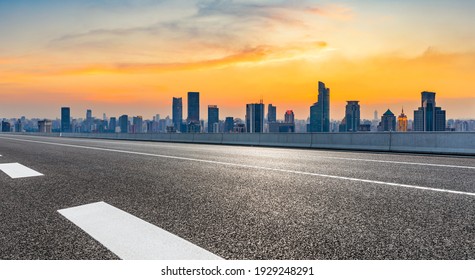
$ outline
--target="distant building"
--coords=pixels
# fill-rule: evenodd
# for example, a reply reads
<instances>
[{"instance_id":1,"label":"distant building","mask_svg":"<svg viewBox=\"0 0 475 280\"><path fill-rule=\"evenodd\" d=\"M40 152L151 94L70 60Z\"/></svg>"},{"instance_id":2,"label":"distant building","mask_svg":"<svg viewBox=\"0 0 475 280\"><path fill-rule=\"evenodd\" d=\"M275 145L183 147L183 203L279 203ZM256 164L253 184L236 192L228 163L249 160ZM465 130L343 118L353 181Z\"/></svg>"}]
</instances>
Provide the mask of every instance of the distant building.
<instances>
[{"instance_id":1,"label":"distant building","mask_svg":"<svg viewBox=\"0 0 475 280\"><path fill-rule=\"evenodd\" d=\"M224 133L228 133L233 132L234 128L234 118L232 117L226 117L225 120L224 129Z\"/></svg>"},{"instance_id":2,"label":"distant building","mask_svg":"<svg viewBox=\"0 0 475 280\"><path fill-rule=\"evenodd\" d=\"M15 122L14 127L14 131L17 132L23 132L23 124L21 120L22 119L19 119Z\"/></svg>"},{"instance_id":3,"label":"distant building","mask_svg":"<svg viewBox=\"0 0 475 280\"><path fill-rule=\"evenodd\" d=\"M408 120L406 114L405 116L404 111L402 108L402 111L398 118L397 123L397 131L402 132L407 132L408 130Z\"/></svg>"},{"instance_id":4,"label":"distant building","mask_svg":"<svg viewBox=\"0 0 475 280\"><path fill-rule=\"evenodd\" d=\"M119 117L119 122L120 132L123 133L128 133L128 126L129 122L128 119L128 115L123 115Z\"/></svg>"},{"instance_id":5,"label":"distant building","mask_svg":"<svg viewBox=\"0 0 475 280\"><path fill-rule=\"evenodd\" d=\"M359 101L347 101L346 109L345 112L345 116L341 124L340 125L340 132L355 132L359 131L360 123L361 123L360 116L360 108Z\"/></svg>"},{"instance_id":6,"label":"distant building","mask_svg":"<svg viewBox=\"0 0 475 280\"><path fill-rule=\"evenodd\" d=\"M208 133L218 133L219 131L219 107L218 109L217 105L209 105L208 108Z\"/></svg>"},{"instance_id":7,"label":"distant building","mask_svg":"<svg viewBox=\"0 0 475 280\"><path fill-rule=\"evenodd\" d=\"M330 132L330 89L325 87L325 85L323 82L319 82L318 93L318 101L314 105L310 107L310 119L309 132Z\"/></svg>"},{"instance_id":8,"label":"distant building","mask_svg":"<svg viewBox=\"0 0 475 280\"><path fill-rule=\"evenodd\" d=\"M182 100L181 96L180 98L173 97L172 112L172 118L173 126L175 127L176 131L181 131L181 125L183 122L183 109ZM159 120L159 115L157 120L156 118L157 123Z\"/></svg>"},{"instance_id":9,"label":"distant building","mask_svg":"<svg viewBox=\"0 0 475 280\"><path fill-rule=\"evenodd\" d=\"M86 119L84 125L84 131L86 132L90 132L92 131L93 119L92 114L92 110L90 109L89 108L86 112Z\"/></svg>"},{"instance_id":10,"label":"distant building","mask_svg":"<svg viewBox=\"0 0 475 280\"><path fill-rule=\"evenodd\" d=\"M288 124L295 124L294 112L291 110L287 110L284 116L284 120L285 120L284 122Z\"/></svg>"},{"instance_id":11,"label":"distant building","mask_svg":"<svg viewBox=\"0 0 475 280\"><path fill-rule=\"evenodd\" d=\"M201 126L199 122L197 123L193 122L189 122L186 127L186 132L189 133L200 133L201 131Z\"/></svg>"},{"instance_id":12,"label":"distant building","mask_svg":"<svg viewBox=\"0 0 475 280\"><path fill-rule=\"evenodd\" d=\"M414 111L414 131L446 131L446 111L441 109L441 107L436 107L436 103L435 98L436 93L432 92L427 92L425 91L421 93L422 97L422 106Z\"/></svg>"},{"instance_id":13,"label":"distant building","mask_svg":"<svg viewBox=\"0 0 475 280\"><path fill-rule=\"evenodd\" d=\"M295 123L282 123L277 122L273 123L269 123L269 132L272 133L291 133L295 132Z\"/></svg>"},{"instance_id":14,"label":"distant building","mask_svg":"<svg viewBox=\"0 0 475 280\"><path fill-rule=\"evenodd\" d=\"M11 124L7 121L2 121L1 124L1 131L4 132L11 132Z\"/></svg>"},{"instance_id":15,"label":"distant building","mask_svg":"<svg viewBox=\"0 0 475 280\"><path fill-rule=\"evenodd\" d=\"M51 133L52 131L52 121L50 120L45 119L43 120L39 120L38 123L38 129L40 133Z\"/></svg>"},{"instance_id":16,"label":"distant building","mask_svg":"<svg viewBox=\"0 0 475 280\"><path fill-rule=\"evenodd\" d=\"M268 123L276 122L277 121L276 116L276 106L274 106L271 104L269 104L268 107L267 119Z\"/></svg>"},{"instance_id":17,"label":"distant building","mask_svg":"<svg viewBox=\"0 0 475 280\"><path fill-rule=\"evenodd\" d=\"M132 133L142 133L143 131L143 117L141 116L135 116L137 117L133 117L132 124Z\"/></svg>"},{"instance_id":18,"label":"distant building","mask_svg":"<svg viewBox=\"0 0 475 280\"><path fill-rule=\"evenodd\" d=\"M109 125L108 126L109 132L110 132L114 133L116 130L117 125L117 121L116 117L111 117L109 121Z\"/></svg>"},{"instance_id":19,"label":"distant building","mask_svg":"<svg viewBox=\"0 0 475 280\"><path fill-rule=\"evenodd\" d=\"M247 104L246 107L246 128L248 133L263 133L264 123L264 104L262 103L256 103L254 104Z\"/></svg>"},{"instance_id":20,"label":"distant building","mask_svg":"<svg viewBox=\"0 0 475 280\"><path fill-rule=\"evenodd\" d=\"M392 131L396 131L396 118L394 114L388 109L383 115L381 118L381 121L378 127L378 131L385 131L383 132Z\"/></svg>"},{"instance_id":21,"label":"distant building","mask_svg":"<svg viewBox=\"0 0 475 280\"><path fill-rule=\"evenodd\" d=\"M367 124L367 123L365 124L360 124L358 130L358 131L363 132L370 132L371 130L371 124Z\"/></svg>"},{"instance_id":22,"label":"distant building","mask_svg":"<svg viewBox=\"0 0 475 280\"><path fill-rule=\"evenodd\" d=\"M236 123L235 127L234 128L234 133L245 133L246 131L246 125L243 123Z\"/></svg>"},{"instance_id":23,"label":"distant building","mask_svg":"<svg viewBox=\"0 0 475 280\"><path fill-rule=\"evenodd\" d=\"M188 92L188 116L187 121L188 123L192 122L196 124L199 124L200 120L200 107L199 96L199 92Z\"/></svg>"},{"instance_id":24,"label":"distant building","mask_svg":"<svg viewBox=\"0 0 475 280\"><path fill-rule=\"evenodd\" d=\"M70 108L68 107L62 107L61 110L61 132L71 132L71 123Z\"/></svg>"}]
</instances>

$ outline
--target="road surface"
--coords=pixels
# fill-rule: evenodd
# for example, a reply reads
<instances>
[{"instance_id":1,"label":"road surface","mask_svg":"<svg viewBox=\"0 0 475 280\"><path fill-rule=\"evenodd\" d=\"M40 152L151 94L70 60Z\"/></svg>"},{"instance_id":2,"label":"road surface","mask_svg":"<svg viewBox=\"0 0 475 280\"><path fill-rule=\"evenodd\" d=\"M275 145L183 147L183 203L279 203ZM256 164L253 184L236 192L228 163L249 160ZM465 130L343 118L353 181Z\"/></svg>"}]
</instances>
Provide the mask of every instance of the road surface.
<instances>
[{"instance_id":1,"label":"road surface","mask_svg":"<svg viewBox=\"0 0 475 280\"><path fill-rule=\"evenodd\" d=\"M265 259L475 259L475 158L423 155L213 145L57 138L0 134L0 259L53 259L184 258L188 258ZM171 251L180 251L181 255L175 257ZM190 254L195 248L198 255Z\"/></svg>"}]
</instances>

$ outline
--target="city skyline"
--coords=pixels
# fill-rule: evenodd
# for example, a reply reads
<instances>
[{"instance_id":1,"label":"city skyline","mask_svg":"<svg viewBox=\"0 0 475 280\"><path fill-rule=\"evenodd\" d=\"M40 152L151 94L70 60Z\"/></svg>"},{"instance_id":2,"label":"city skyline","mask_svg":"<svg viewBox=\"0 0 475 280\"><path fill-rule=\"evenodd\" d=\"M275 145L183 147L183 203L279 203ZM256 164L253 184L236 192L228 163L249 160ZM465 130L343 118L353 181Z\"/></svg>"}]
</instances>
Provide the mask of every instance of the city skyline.
<instances>
[{"instance_id":1,"label":"city skyline","mask_svg":"<svg viewBox=\"0 0 475 280\"><path fill-rule=\"evenodd\" d=\"M361 118L370 119L374 110L384 112L389 108L416 108L420 103L414 94L423 91L438 92L438 102L450 113L446 118L469 119L475 110L475 85L470 81L475 72L472 66L475 59L474 19L471 14L475 4L468 1L415 1L404 3L389 1L269 1L264 3L256 1L116 1L112 2L82 1L42 1L0 1L0 34L2 41L0 60L0 92L2 116L15 116L22 112L29 112L33 116L51 118L56 116L56 108L67 105L80 112L89 109L117 116L121 114L150 116L158 112L171 116L171 98L190 90L203 92L200 111L205 112L209 103L220 107L220 115L244 117L243 104L257 102L260 97L283 110L293 109L296 119L306 119L308 105L316 102L315 79L324 80L332 88L331 117L343 115L346 100L359 100L362 105Z\"/></svg>"}]
</instances>

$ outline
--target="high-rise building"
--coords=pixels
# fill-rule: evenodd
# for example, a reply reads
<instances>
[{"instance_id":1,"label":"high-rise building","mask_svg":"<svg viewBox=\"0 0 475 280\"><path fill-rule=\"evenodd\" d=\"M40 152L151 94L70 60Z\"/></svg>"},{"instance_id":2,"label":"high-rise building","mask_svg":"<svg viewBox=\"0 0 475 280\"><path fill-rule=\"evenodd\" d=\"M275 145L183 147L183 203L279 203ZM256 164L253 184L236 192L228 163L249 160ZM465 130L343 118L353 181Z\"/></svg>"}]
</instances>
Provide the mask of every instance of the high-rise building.
<instances>
[{"instance_id":1,"label":"high-rise building","mask_svg":"<svg viewBox=\"0 0 475 280\"><path fill-rule=\"evenodd\" d=\"M43 120L39 120L38 123L38 129L40 133L51 133L52 131L52 121L50 120L45 119Z\"/></svg>"},{"instance_id":2,"label":"high-rise building","mask_svg":"<svg viewBox=\"0 0 475 280\"><path fill-rule=\"evenodd\" d=\"M319 82L318 93L318 101L310 107L310 117L309 132L330 132L330 89L325 87L325 85L323 82Z\"/></svg>"},{"instance_id":3,"label":"high-rise building","mask_svg":"<svg viewBox=\"0 0 475 280\"><path fill-rule=\"evenodd\" d=\"M143 120L142 116L135 116L137 117L133 117L132 124L132 133L142 133L143 131Z\"/></svg>"},{"instance_id":4,"label":"high-rise building","mask_svg":"<svg viewBox=\"0 0 475 280\"><path fill-rule=\"evenodd\" d=\"M295 123L294 112L291 110L287 110L284 116L284 120L285 120L284 122L288 124L293 124Z\"/></svg>"},{"instance_id":5,"label":"high-rise building","mask_svg":"<svg viewBox=\"0 0 475 280\"><path fill-rule=\"evenodd\" d=\"M276 106L274 106L271 104L268 105L268 110L267 119L268 123L276 122L277 121L276 118Z\"/></svg>"},{"instance_id":6,"label":"high-rise building","mask_svg":"<svg viewBox=\"0 0 475 280\"><path fill-rule=\"evenodd\" d=\"M396 118L394 114L388 109L383 115L381 118L381 122L378 128L378 131L395 131L396 129Z\"/></svg>"},{"instance_id":7,"label":"high-rise building","mask_svg":"<svg viewBox=\"0 0 475 280\"><path fill-rule=\"evenodd\" d=\"M93 121L92 114L92 110L90 109L89 108L86 112L86 118L84 124L84 132L90 132L92 131Z\"/></svg>"},{"instance_id":8,"label":"high-rise building","mask_svg":"<svg viewBox=\"0 0 475 280\"><path fill-rule=\"evenodd\" d=\"M119 117L119 122L120 132L123 133L128 133L128 126L129 122L128 119L128 115L123 115Z\"/></svg>"},{"instance_id":9,"label":"high-rise building","mask_svg":"<svg viewBox=\"0 0 475 280\"><path fill-rule=\"evenodd\" d=\"M11 130L11 126L10 122L6 121L2 121L1 124L1 131L4 132L10 132Z\"/></svg>"},{"instance_id":10,"label":"high-rise building","mask_svg":"<svg viewBox=\"0 0 475 280\"><path fill-rule=\"evenodd\" d=\"M199 125L200 119L200 107L199 96L199 92L188 92L188 116L187 121L188 123L192 122Z\"/></svg>"},{"instance_id":11,"label":"high-rise building","mask_svg":"<svg viewBox=\"0 0 475 280\"><path fill-rule=\"evenodd\" d=\"M108 128L110 132L114 133L116 130L117 125L117 121L116 117L111 117L109 121L109 123Z\"/></svg>"},{"instance_id":12,"label":"high-rise building","mask_svg":"<svg viewBox=\"0 0 475 280\"><path fill-rule=\"evenodd\" d=\"M219 125L219 108L216 106L218 105L209 105L208 108L208 133L218 133L219 131L219 126L214 125L217 124Z\"/></svg>"},{"instance_id":13,"label":"high-rise building","mask_svg":"<svg viewBox=\"0 0 475 280\"><path fill-rule=\"evenodd\" d=\"M374 112L374 116L373 120L378 120L378 112L376 109Z\"/></svg>"},{"instance_id":14,"label":"high-rise building","mask_svg":"<svg viewBox=\"0 0 475 280\"><path fill-rule=\"evenodd\" d=\"M360 108L359 101L347 101L347 103L345 113L345 117L342 122L340 126L340 132L358 132L361 121L360 118Z\"/></svg>"},{"instance_id":15,"label":"high-rise building","mask_svg":"<svg viewBox=\"0 0 475 280\"><path fill-rule=\"evenodd\" d=\"M173 126L175 127L176 131L181 131L181 125L183 121L183 115L182 98L173 97L172 114L172 118ZM156 119L156 122L160 121L158 120L160 119Z\"/></svg>"},{"instance_id":16,"label":"high-rise building","mask_svg":"<svg viewBox=\"0 0 475 280\"><path fill-rule=\"evenodd\" d=\"M399 115L397 122L397 131L402 132L407 132L408 128L408 121L407 117L404 113L404 110L402 109L401 115Z\"/></svg>"},{"instance_id":17,"label":"high-rise building","mask_svg":"<svg viewBox=\"0 0 475 280\"><path fill-rule=\"evenodd\" d=\"M23 132L23 124L21 120L22 119L19 119L15 122L14 127L14 131L17 132Z\"/></svg>"},{"instance_id":18,"label":"high-rise building","mask_svg":"<svg viewBox=\"0 0 475 280\"><path fill-rule=\"evenodd\" d=\"M232 117L226 117L224 127L224 133L228 133L233 132L234 128L234 118Z\"/></svg>"},{"instance_id":19,"label":"high-rise building","mask_svg":"<svg viewBox=\"0 0 475 280\"><path fill-rule=\"evenodd\" d=\"M71 132L71 125L70 108L68 107L62 107L61 110L61 132Z\"/></svg>"},{"instance_id":20,"label":"high-rise building","mask_svg":"<svg viewBox=\"0 0 475 280\"><path fill-rule=\"evenodd\" d=\"M436 107L436 103L435 98L436 92L427 92L425 91L421 93L422 97L422 105L418 109L414 111L414 131L446 131L446 111L441 109L441 107Z\"/></svg>"},{"instance_id":21,"label":"high-rise building","mask_svg":"<svg viewBox=\"0 0 475 280\"><path fill-rule=\"evenodd\" d=\"M248 133L263 133L264 121L264 104L262 103L255 103L253 104L247 104L246 107L246 129Z\"/></svg>"}]
</instances>

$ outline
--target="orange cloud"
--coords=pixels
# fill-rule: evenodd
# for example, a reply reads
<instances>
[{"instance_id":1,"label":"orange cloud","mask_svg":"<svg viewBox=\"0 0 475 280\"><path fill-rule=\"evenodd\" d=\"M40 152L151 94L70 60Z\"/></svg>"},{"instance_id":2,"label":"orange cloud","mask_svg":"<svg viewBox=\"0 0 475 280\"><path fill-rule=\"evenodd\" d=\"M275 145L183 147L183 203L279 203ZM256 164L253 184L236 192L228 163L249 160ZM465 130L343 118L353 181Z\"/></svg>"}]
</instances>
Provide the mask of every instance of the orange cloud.
<instances>
[{"instance_id":1,"label":"orange cloud","mask_svg":"<svg viewBox=\"0 0 475 280\"><path fill-rule=\"evenodd\" d=\"M340 5L327 5L329 6L321 7L311 7L306 9L307 13L315 14L321 16L326 17L337 20L346 21L351 20L354 18L354 14L352 10L348 7Z\"/></svg>"},{"instance_id":2,"label":"orange cloud","mask_svg":"<svg viewBox=\"0 0 475 280\"><path fill-rule=\"evenodd\" d=\"M136 63L106 64L97 64L75 69L67 69L59 71L54 71L53 74L72 75L79 75L116 73L120 74L133 73L159 73L172 71L193 70L212 68L218 68L247 63L264 62L268 60L292 57L297 54L305 53L306 51L321 50L327 46L326 42L317 41L298 45L284 47L260 46L242 51L231 55L216 59L205 60L193 62L177 63Z\"/></svg>"}]
</instances>

